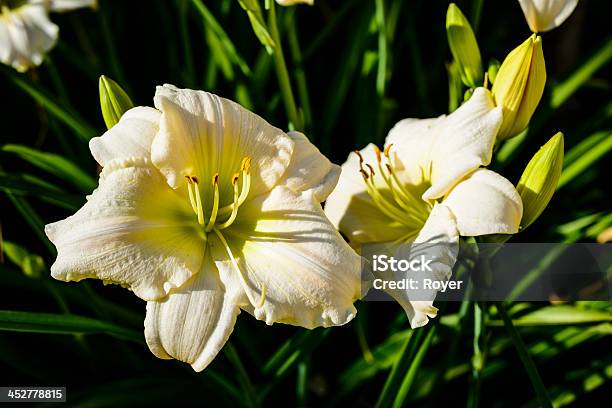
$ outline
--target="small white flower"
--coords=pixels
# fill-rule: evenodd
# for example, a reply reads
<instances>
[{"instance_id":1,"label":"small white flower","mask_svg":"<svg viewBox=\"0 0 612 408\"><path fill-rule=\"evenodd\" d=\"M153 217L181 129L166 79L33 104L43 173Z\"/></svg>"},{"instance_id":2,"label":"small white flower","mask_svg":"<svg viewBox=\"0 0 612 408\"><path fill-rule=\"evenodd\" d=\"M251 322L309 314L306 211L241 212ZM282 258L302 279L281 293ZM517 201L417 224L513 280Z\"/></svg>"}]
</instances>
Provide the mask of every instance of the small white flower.
<instances>
[{"instance_id":1,"label":"small white flower","mask_svg":"<svg viewBox=\"0 0 612 408\"><path fill-rule=\"evenodd\" d=\"M496 108L489 91L477 87L471 99L450 115L432 119L404 119L389 132L383 153L373 144L358 152L351 153L343 167L338 185L326 202L325 211L329 218L349 239L353 247L360 249L364 244L402 250L402 243L439 243L456 244L460 236L473 236L501 233L510 234L518 231L522 213L522 202L513 185L499 174L481 167L490 163L497 133L502 121L501 108ZM405 310L413 327L423 326L437 311L432 301L410 299L409 291L389 290L389 294L397 300ZM437 280L449 279L455 258L451 252L438 255L432 277Z\"/></svg>"},{"instance_id":2,"label":"small white flower","mask_svg":"<svg viewBox=\"0 0 612 408\"><path fill-rule=\"evenodd\" d=\"M51 22L48 15L50 11L62 12L84 7L95 7L98 0L2 0L0 4L0 62L10 66L23 73L30 68L41 64L45 54L54 46L57 40L59 29L57 25Z\"/></svg>"},{"instance_id":3,"label":"small white flower","mask_svg":"<svg viewBox=\"0 0 612 408\"><path fill-rule=\"evenodd\" d=\"M536 33L549 31L559 26L570 16L578 4L578 0L518 0L522 9L528 24L532 32Z\"/></svg>"},{"instance_id":4,"label":"small white flower","mask_svg":"<svg viewBox=\"0 0 612 408\"><path fill-rule=\"evenodd\" d=\"M208 365L227 341L241 308L269 324L280 322L309 328L345 324L357 313L352 303L360 296L360 257L349 247L323 213L321 205L336 184L341 169L330 163L300 132L285 133L233 102L205 92L179 89L167 84L157 89L154 108L137 107L126 112L115 126L89 143L92 155L103 166L99 186L75 215L46 227L46 233L59 251L51 270L53 278L69 281L93 278L123 285L148 302L145 324L145 338L152 352L160 358L173 358L188 362L198 372Z\"/></svg>"}]
</instances>

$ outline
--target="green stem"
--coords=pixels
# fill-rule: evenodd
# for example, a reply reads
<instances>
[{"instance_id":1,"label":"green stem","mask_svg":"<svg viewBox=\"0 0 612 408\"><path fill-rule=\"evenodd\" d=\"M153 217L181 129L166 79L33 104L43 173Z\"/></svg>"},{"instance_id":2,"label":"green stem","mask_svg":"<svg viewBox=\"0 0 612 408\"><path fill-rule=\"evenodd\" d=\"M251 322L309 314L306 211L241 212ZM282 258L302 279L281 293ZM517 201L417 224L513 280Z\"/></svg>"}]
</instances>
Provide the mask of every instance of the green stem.
<instances>
[{"instance_id":1,"label":"green stem","mask_svg":"<svg viewBox=\"0 0 612 408\"><path fill-rule=\"evenodd\" d=\"M189 33L189 0L179 0L178 7L180 32L184 55L185 69L184 73L187 84L191 87L196 87L197 84L191 43Z\"/></svg>"},{"instance_id":2,"label":"green stem","mask_svg":"<svg viewBox=\"0 0 612 408\"><path fill-rule=\"evenodd\" d=\"M402 385L407 374L419 350L422 340L431 329L433 325L430 325L423 328L415 329L407 339L404 344L399 358L395 363L386 381L375 408L385 408L391 406L392 402L395 401L399 390Z\"/></svg>"},{"instance_id":3,"label":"green stem","mask_svg":"<svg viewBox=\"0 0 612 408\"><path fill-rule=\"evenodd\" d=\"M434 335L436 330L436 326L432 324L429 328L426 336L419 348L403 380L393 403L393 408L400 408L405 406L405 401L411 390L417 376L420 367L433 341Z\"/></svg>"},{"instance_id":4,"label":"green stem","mask_svg":"<svg viewBox=\"0 0 612 408\"><path fill-rule=\"evenodd\" d=\"M387 48L387 37L386 32L387 28L384 7L384 0L375 0L376 14L376 19L378 31L378 61L376 87L377 93L380 97L383 97L385 93L386 82L387 64L388 57Z\"/></svg>"},{"instance_id":5,"label":"green stem","mask_svg":"<svg viewBox=\"0 0 612 408\"><path fill-rule=\"evenodd\" d=\"M280 88L288 118L292 128L299 131L303 131L303 125L298 113L293 92L291 86L289 75L287 69L277 24L276 12L274 2L270 2L268 29L276 46L274 47L273 55Z\"/></svg>"},{"instance_id":6,"label":"green stem","mask_svg":"<svg viewBox=\"0 0 612 408\"><path fill-rule=\"evenodd\" d=\"M99 7L99 13L102 32L108 55L108 60L110 64L114 79L119 83L121 83L128 94L131 94L129 87L129 83L125 78L113 37L113 32L108 14L110 5L105 2L104 6Z\"/></svg>"},{"instance_id":7,"label":"green stem","mask_svg":"<svg viewBox=\"0 0 612 408\"><path fill-rule=\"evenodd\" d=\"M485 357L485 341L484 337L485 321L485 314L486 310L480 302L474 302L474 325L473 348L473 352L471 364L472 366L472 372L469 396L467 406L472 407L476 407L479 405L481 384L481 374L484 367Z\"/></svg>"},{"instance_id":8,"label":"green stem","mask_svg":"<svg viewBox=\"0 0 612 408\"><path fill-rule=\"evenodd\" d=\"M238 379L240 383L247 400L247 405L251 407L257 407L260 405L255 390L248 374L236 350L232 344L227 343L223 350L225 354L236 370L238 375Z\"/></svg>"},{"instance_id":9,"label":"green stem","mask_svg":"<svg viewBox=\"0 0 612 408\"><path fill-rule=\"evenodd\" d=\"M552 408L553 406L540 376L526 346L508 314L505 305L501 302L496 302L496 306L504 323L504 325L517 351L519 356L535 390L541 407Z\"/></svg>"},{"instance_id":10,"label":"green stem","mask_svg":"<svg viewBox=\"0 0 612 408\"><path fill-rule=\"evenodd\" d=\"M295 8L291 8L289 11L287 21L287 32L288 42L293 64L295 67L295 73L294 73L297 85L298 96L300 100L300 105L302 106L304 115L304 129L309 131L312 124L312 114L307 82L303 65L303 61L299 39L297 33L297 22L295 18Z\"/></svg>"}]
</instances>

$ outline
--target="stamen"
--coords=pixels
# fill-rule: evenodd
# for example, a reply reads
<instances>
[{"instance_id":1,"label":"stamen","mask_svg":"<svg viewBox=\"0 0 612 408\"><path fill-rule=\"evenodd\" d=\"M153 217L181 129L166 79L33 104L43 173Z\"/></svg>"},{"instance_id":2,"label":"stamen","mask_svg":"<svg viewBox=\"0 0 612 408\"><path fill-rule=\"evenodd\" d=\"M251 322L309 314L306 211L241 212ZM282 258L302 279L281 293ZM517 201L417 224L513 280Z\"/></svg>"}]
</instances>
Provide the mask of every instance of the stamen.
<instances>
[{"instance_id":1,"label":"stamen","mask_svg":"<svg viewBox=\"0 0 612 408\"><path fill-rule=\"evenodd\" d=\"M232 183L234 188L234 199L232 207L232 211L228 219L224 222L216 227L216 228L220 230L224 229L228 227L233 223L236 218L238 212L239 204L238 205L239 199L239 189L238 184L239 174L235 174L232 179Z\"/></svg>"},{"instance_id":2,"label":"stamen","mask_svg":"<svg viewBox=\"0 0 612 408\"><path fill-rule=\"evenodd\" d=\"M196 211L198 219L198 223L203 226L205 222L204 212L198 184L198 180L195 176L191 176L191 180L195 185L195 189L194 187L195 193L196 207Z\"/></svg>"},{"instance_id":3,"label":"stamen","mask_svg":"<svg viewBox=\"0 0 612 408\"><path fill-rule=\"evenodd\" d=\"M377 207L385 214L392 219L407 226L410 226L424 221L423 216L414 204L421 202L417 197L400 182L393 169L390 157L390 149L394 145L390 144L382 151L375 145L374 150L380 175L393 197L385 196L377 185L375 177L375 172L372 166L364 161L363 157L360 152L355 151L360 160L360 171L366 185L367 191ZM386 159L384 166L382 158L383 154Z\"/></svg>"},{"instance_id":4,"label":"stamen","mask_svg":"<svg viewBox=\"0 0 612 408\"><path fill-rule=\"evenodd\" d=\"M210 218L206 227L206 232L210 232L213 228L215 224L219 208L219 189L218 185L219 175L217 172L213 177L212 181L214 190L213 201L213 205Z\"/></svg>"},{"instance_id":5,"label":"stamen","mask_svg":"<svg viewBox=\"0 0 612 408\"><path fill-rule=\"evenodd\" d=\"M250 191L251 181L250 169L251 167L251 158L247 156L242 161L241 167L242 175L242 184L241 191L239 197L237 201L237 207L241 206L246 200ZM219 214L224 215L233 211L236 205L236 201L233 203L225 206L219 209Z\"/></svg>"},{"instance_id":6,"label":"stamen","mask_svg":"<svg viewBox=\"0 0 612 408\"><path fill-rule=\"evenodd\" d=\"M388 145L385 148L383 153L386 158L389 158L390 156L390 149L391 149L393 145L392 143Z\"/></svg>"},{"instance_id":7,"label":"stamen","mask_svg":"<svg viewBox=\"0 0 612 408\"><path fill-rule=\"evenodd\" d=\"M191 176L185 176L187 183L189 198L191 206L195 214L196 213L197 215L197 205L194 196L193 187L193 183L190 177Z\"/></svg>"},{"instance_id":8,"label":"stamen","mask_svg":"<svg viewBox=\"0 0 612 408\"><path fill-rule=\"evenodd\" d=\"M355 150L354 153L359 157L360 163L360 167L363 164L364 160L362 155L360 151L359 150Z\"/></svg>"}]
</instances>

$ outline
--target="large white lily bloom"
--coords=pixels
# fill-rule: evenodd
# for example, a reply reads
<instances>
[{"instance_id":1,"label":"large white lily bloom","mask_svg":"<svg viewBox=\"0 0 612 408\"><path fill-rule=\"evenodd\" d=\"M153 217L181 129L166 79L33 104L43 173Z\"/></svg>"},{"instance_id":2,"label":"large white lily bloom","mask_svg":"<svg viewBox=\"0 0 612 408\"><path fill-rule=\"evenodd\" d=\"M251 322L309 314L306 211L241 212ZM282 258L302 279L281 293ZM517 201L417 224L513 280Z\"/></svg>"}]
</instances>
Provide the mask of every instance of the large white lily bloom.
<instances>
[{"instance_id":1,"label":"large white lily bloom","mask_svg":"<svg viewBox=\"0 0 612 408\"><path fill-rule=\"evenodd\" d=\"M387 137L386 146L383 152L371 144L359 152L351 153L344 164L338 185L326 202L325 211L329 218L349 239L354 248L361 250L365 244L397 249L406 243L423 243L456 244L460 236L474 236L499 233L508 234L517 233L522 214L522 202L513 185L499 174L481 167L490 163L497 132L502 122L501 109L495 106L489 91L478 87L468 102L451 114L432 119L405 119L396 124ZM413 327L423 326L437 311L431 300L411 299L408 291L388 291L404 308ZM449 279L454 260L451 252L436 261L432 277L436 279Z\"/></svg>"},{"instance_id":2,"label":"large white lily bloom","mask_svg":"<svg viewBox=\"0 0 612 408\"><path fill-rule=\"evenodd\" d=\"M58 38L59 27L49 19L49 12L63 12L85 7L93 7L97 6L97 0L1 0L0 5L0 62L10 66L23 73L30 68L41 64L45 54L54 46Z\"/></svg>"},{"instance_id":3,"label":"large white lily bloom","mask_svg":"<svg viewBox=\"0 0 612 408\"><path fill-rule=\"evenodd\" d=\"M180 89L167 85L157 88L154 108L137 107L126 112L118 123L103 135L89 142L92 155L103 168L98 187L79 211L66 219L46 226L45 232L58 249L58 257L51 269L53 278L68 281L95 278L125 286L147 302L145 336L152 353L161 358L173 358L187 362L198 372L209 364L228 339L241 308L269 324L279 322L306 327L341 325L352 319L356 312L353 303L360 295L360 257L349 247L326 217L320 204L329 194L337 182L341 168L329 162L300 132L285 133L233 102L205 92Z\"/></svg>"},{"instance_id":4,"label":"large white lily bloom","mask_svg":"<svg viewBox=\"0 0 612 408\"><path fill-rule=\"evenodd\" d=\"M549 31L561 25L572 13L578 4L578 0L518 0L522 9L528 24L532 32L536 33Z\"/></svg>"}]
</instances>

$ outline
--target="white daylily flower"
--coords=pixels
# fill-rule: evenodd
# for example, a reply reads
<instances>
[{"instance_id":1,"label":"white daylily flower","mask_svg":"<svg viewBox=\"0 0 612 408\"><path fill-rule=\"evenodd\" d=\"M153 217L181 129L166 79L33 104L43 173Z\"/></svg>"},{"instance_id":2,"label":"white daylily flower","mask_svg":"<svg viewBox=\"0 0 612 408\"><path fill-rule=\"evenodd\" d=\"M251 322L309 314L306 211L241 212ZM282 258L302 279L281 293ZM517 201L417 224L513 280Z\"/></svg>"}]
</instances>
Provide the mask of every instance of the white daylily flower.
<instances>
[{"instance_id":1,"label":"white daylily flower","mask_svg":"<svg viewBox=\"0 0 612 408\"><path fill-rule=\"evenodd\" d=\"M92 139L90 146L93 156L103 167L98 188L74 216L46 226L46 233L58 249L58 257L51 269L53 278L67 281L94 278L123 285L148 302L144 336L152 352L160 358L174 358L190 363L197 372L206 367L227 341L241 308L267 323L281 322L310 328L345 324L357 313L352 303L360 296L360 258L345 242L326 217L320 205L336 184L341 169L330 163L300 132L285 133L233 102L205 92L179 89L167 84L157 89L154 108L137 107L126 112L118 123L101 137Z\"/></svg>"},{"instance_id":2,"label":"white daylily flower","mask_svg":"<svg viewBox=\"0 0 612 408\"><path fill-rule=\"evenodd\" d=\"M96 7L98 0L1 0L0 5L0 62L10 66L23 73L30 68L41 64L45 55L55 44L58 37L59 27L50 20L48 15L50 11L61 12L86 7Z\"/></svg>"},{"instance_id":3,"label":"white daylily flower","mask_svg":"<svg viewBox=\"0 0 612 408\"><path fill-rule=\"evenodd\" d=\"M477 87L471 99L450 115L432 119L404 119L389 132L383 153L373 144L358 152L351 153L343 167L338 185L326 202L325 211L329 218L349 239L354 248L366 245L384 244L388 247L395 248L404 243L440 243L457 244L459 236L474 236L499 233L517 233L522 214L522 202L513 185L495 172L481 168L490 163L497 132L502 122L501 108L496 108L489 91ZM406 291L388 291L405 309L413 328L424 325L437 311L432 301L411 300ZM433 274L435 278L449 279L454 258L449 262L438 262ZM447 253L441 258L449 258Z\"/></svg>"},{"instance_id":4,"label":"white daylily flower","mask_svg":"<svg viewBox=\"0 0 612 408\"><path fill-rule=\"evenodd\" d=\"M305 4L312 5L314 4L314 0L276 0L276 3L282 6L290 6L300 4Z\"/></svg>"},{"instance_id":5,"label":"white daylily flower","mask_svg":"<svg viewBox=\"0 0 612 408\"><path fill-rule=\"evenodd\" d=\"M549 31L561 25L572 13L578 4L578 0L518 0L522 9L528 24L532 32L536 33Z\"/></svg>"}]
</instances>

